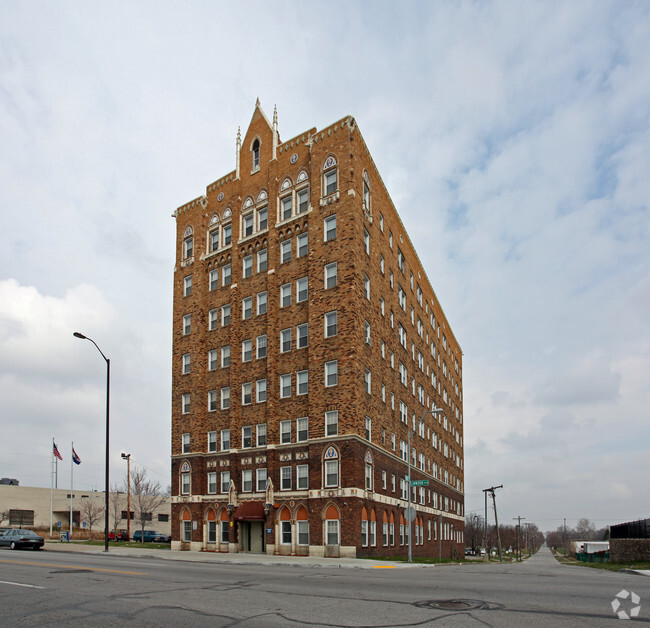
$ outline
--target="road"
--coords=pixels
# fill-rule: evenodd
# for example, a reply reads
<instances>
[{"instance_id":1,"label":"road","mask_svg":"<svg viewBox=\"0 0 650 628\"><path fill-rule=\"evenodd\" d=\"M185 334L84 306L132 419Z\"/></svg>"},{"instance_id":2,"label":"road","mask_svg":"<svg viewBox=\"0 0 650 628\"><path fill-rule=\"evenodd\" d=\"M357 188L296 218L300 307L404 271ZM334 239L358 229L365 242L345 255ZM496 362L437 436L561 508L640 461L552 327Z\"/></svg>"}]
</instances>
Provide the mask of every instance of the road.
<instances>
[{"instance_id":1,"label":"road","mask_svg":"<svg viewBox=\"0 0 650 628\"><path fill-rule=\"evenodd\" d=\"M545 547L534 557L520 564L479 564L391 568L339 568L210 562L190 562L147 557L44 551L40 552L0 550L0 626L136 625L141 626L196 626L201 625L251 627L276 626L358 626L385 627L418 626L609 626L618 621L610 603L621 590L633 591L642 598L638 621L650 624L650 577L559 565ZM622 601L621 609L631 609L630 600Z\"/></svg>"}]
</instances>

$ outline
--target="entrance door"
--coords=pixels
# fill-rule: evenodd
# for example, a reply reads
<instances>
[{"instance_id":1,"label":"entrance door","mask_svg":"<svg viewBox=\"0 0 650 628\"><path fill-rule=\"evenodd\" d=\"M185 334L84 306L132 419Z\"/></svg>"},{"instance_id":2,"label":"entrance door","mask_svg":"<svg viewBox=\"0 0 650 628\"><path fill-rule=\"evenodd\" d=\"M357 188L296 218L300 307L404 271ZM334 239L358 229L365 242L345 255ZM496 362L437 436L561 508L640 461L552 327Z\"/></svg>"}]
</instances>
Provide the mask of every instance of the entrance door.
<instances>
[{"instance_id":1,"label":"entrance door","mask_svg":"<svg viewBox=\"0 0 650 628\"><path fill-rule=\"evenodd\" d=\"M242 551L254 553L264 553L264 522L256 521L240 521L239 523L242 543Z\"/></svg>"}]
</instances>

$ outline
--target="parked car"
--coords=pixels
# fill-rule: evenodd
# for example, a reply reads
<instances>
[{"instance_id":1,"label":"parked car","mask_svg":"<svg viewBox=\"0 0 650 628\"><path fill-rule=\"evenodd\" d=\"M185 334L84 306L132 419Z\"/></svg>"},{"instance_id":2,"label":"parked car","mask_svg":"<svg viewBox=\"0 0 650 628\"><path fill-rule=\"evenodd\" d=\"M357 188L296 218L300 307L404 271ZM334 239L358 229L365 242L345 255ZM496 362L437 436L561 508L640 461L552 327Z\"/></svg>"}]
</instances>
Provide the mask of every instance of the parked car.
<instances>
[{"instance_id":1,"label":"parked car","mask_svg":"<svg viewBox=\"0 0 650 628\"><path fill-rule=\"evenodd\" d=\"M110 541L128 541L129 539L128 535L126 530L115 530L111 532L110 531L108 536Z\"/></svg>"},{"instance_id":2,"label":"parked car","mask_svg":"<svg viewBox=\"0 0 650 628\"><path fill-rule=\"evenodd\" d=\"M44 544L44 538L40 536L31 530L21 529L10 529L3 532L0 536L0 546L10 547L12 549L27 548L31 548L34 550L39 550Z\"/></svg>"},{"instance_id":3,"label":"parked car","mask_svg":"<svg viewBox=\"0 0 650 628\"><path fill-rule=\"evenodd\" d=\"M167 536L160 533L160 532L149 530L137 530L133 536L133 541L140 542L167 542Z\"/></svg>"}]
</instances>

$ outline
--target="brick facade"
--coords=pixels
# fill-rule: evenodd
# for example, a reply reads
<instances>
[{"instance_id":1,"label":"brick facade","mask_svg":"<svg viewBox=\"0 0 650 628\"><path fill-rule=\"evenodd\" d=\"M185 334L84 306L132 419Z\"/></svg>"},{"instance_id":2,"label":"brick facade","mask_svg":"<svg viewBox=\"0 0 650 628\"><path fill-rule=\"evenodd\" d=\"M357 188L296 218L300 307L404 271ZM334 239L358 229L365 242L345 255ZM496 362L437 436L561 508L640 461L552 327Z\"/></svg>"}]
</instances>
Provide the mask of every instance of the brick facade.
<instances>
[{"instance_id":1,"label":"brick facade","mask_svg":"<svg viewBox=\"0 0 650 628\"><path fill-rule=\"evenodd\" d=\"M353 119L348 117L319 132L314 128L286 142L280 142L275 119L270 123L258 103L245 136L237 140L236 169L208 186L205 195L180 207L174 214L178 224L174 278L172 418L172 532L174 549L334 555L405 555L405 541L400 545L399 522L406 506L399 485L407 474L407 461L400 459L400 441L407 441L408 429L417 426L410 445L415 452L412 478L430 481L413 499L424 541L413 535L413 555L449 556L463 550L464 491L463 477L462 353ZM394 543L383 544L383 523L393 516ZM245 502L257 502L258 518L239 508ZM337 427L326 428L325 413L337 413ZM222 494L221 473L231 474ZM309 476L298 486L298 468ZM425 414L437 406L443 414ZM368 536L376 528L375 545ZM221 445L228 429L229 443ZM229 322L223 306L230 306ZM423 429L416 425L423 414Z\"/></svg>"}]
</instances>

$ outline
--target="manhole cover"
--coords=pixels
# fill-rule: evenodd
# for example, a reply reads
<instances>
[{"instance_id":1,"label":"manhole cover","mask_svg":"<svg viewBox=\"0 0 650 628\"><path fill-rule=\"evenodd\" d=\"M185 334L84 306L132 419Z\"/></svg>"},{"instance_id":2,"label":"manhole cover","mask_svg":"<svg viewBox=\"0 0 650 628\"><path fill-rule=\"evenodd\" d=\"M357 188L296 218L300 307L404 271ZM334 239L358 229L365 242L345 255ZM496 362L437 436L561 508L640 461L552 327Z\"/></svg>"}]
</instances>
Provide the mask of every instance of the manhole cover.
<instances>
[{"instance_id":1,"label":"manhole cover","mask_svg":"<svg viewBox=\"0 0 650 628\"><path fill-rule=\"evenodd\" d=\"M480 600L464 599L449 599L445 600L433 600L417 602L413 605L420 608L429 608L438 610L453 611L489 610L498 610L504 608L503 605Z\"/></svg>"}]
</instances>

